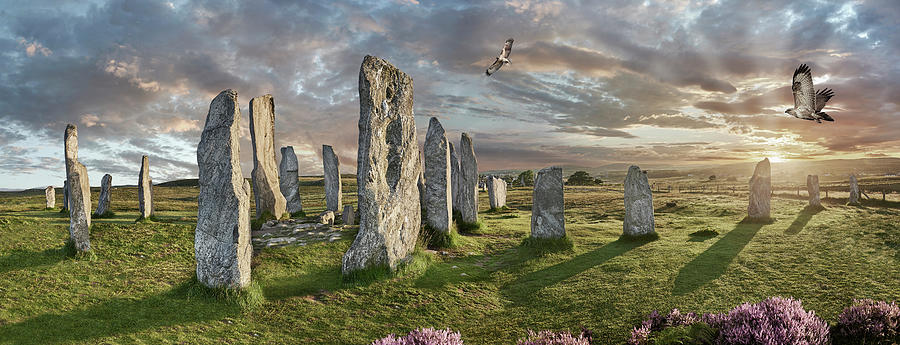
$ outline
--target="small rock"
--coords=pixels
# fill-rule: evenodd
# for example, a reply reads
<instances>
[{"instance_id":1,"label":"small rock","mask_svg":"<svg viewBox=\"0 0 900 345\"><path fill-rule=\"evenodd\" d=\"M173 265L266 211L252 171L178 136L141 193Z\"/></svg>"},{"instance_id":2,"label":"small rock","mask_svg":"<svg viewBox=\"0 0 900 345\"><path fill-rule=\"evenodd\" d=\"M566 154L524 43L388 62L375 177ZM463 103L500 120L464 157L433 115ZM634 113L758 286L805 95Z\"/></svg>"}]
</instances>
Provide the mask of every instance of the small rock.
<instances>
[{"instance_id":1,"label":"small rock","mask_svg":"<svg viewBox=\"0 0 900 345\"><path fill-rule=\"evenodd\" d=\"M450 268L456 269L459 267L455 265Z\"/></svg>"}]
</instances>

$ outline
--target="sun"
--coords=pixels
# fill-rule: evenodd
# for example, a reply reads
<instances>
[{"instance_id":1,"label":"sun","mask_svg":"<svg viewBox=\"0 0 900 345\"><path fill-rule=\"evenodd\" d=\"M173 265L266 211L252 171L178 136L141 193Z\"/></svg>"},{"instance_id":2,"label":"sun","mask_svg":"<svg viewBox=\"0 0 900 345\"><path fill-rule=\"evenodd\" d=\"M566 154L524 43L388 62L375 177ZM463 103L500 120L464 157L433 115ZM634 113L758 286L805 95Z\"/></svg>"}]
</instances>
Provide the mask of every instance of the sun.
<instances>
[{"instance_id":1,"label":"sun","mask_svg":"<svg viewBox=\"0 0 900 345\"><path fill-rule=\"evenodd\" d=\"M781 163L786 161L787 160L781 153L772 151L767 151L763 153L763 157L761 158L767 158L773 163Z\"/></svg>"}]
</instances>

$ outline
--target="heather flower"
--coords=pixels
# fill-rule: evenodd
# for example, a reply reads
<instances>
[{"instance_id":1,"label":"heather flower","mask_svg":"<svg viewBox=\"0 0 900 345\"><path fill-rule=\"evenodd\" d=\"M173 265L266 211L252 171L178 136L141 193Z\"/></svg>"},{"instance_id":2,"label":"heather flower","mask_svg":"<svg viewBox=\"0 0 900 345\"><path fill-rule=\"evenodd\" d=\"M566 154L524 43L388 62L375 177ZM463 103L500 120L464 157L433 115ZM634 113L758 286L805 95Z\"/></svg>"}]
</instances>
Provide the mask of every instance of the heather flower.
<instances>
[{"instance_id":1,"label":"heather flower","mask_svg":"<svg viewBox=\"0 0 900 345\"><path fill-rule=\"evenodd\" d=\"M812 311L805 311L800 301L789 298L773 297L754 304L745 303L722 315L710 315L703 318L709 325L719 330L718 342L722 344L773 345L787 344L802 345L816 345L829 343L828 325Z\"/></svg>"},{"instance_id":2,"label":"heather flower","mask_svg":"<svg viewBox=\"0 0 900 345\"><path fill-rule=\"evenodd\" d=\"M577 337L568 332L554 332L547 330L536 332L529 330L527 338L519 339L517 343L519 345L590 345L590 341L581 334L577 336Z\"/></svg>"},{"instance_id":3,"label":"heather flower","mask_svg":"<svg viewBox=\"0 0 900 345\"><path fill-rule=\"evenodd\" d=\"M627 342L628 345L649 345L650 341L649 339L651 332L650 326L646 320L645 323L640 327L634 327L631 333L631 335Z\"/></svg>"},{"instance_id":4,"label":"heather flower","mask_svg":"<svg viewBox=\"0 0 900 345\"><path fill-rule=\"evenodd\" d=\"M853 339L860 342L879 341L889 340L900 336L900 307L894 302L875 301L867 299L855 300L853 305L844 309L839 316L836 330L838 335L847 339Z\"/></svg>"},{"instance_id":5,"label":"heather flower","mask_svg":"<svg viewBox=\"0 0 900 345\"><path fill-rule=\"evenodd\" d=\"M398 337L392 333L384 338L372 342L371 345L463 345L460 333L451 331L450 329L442 330L436 330L433 328L423 328L412 331L405 336Z\"/></svg>"}]
</instances>

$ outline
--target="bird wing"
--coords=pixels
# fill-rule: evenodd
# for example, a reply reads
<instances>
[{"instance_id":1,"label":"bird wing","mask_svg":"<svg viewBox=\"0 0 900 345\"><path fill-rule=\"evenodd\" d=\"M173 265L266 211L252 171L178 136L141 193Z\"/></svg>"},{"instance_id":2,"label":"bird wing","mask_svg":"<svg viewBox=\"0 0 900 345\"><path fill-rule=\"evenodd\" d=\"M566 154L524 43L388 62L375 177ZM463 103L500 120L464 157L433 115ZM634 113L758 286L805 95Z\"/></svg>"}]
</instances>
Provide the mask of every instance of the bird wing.
<instances>
[{"instance_id":1,"label":"bird wing","mask_svg":"<svg viewBox=\"0 0 900 345\"><path fill-rule=\"evenodd\" d=\"M508 58L511 52L512 45L514 41L512 38L508 38L510 39L507 39L502 50L501 51L500 56L503 58Z\"/></svg>"},{"instance_id":2,"label":"bird wing","mask_svg":"<svg viewBox=\"0 0 900 345\"><path fill-rule=\"evenodd\" d=\"M827 101L829 101L834 95L834 91L828 88L817 90L815 100L815 111L820 112L824 107Z\"/></svg>"},{"instance_id":3,"label":"bird wing","mask_svg":"<svg viewBox=\"0 0 900 345\"><path fill-rule=\"evenodd\" d=\"M805 108L811 111L815 108L815 95L811 73L810 69L807 65L803 64L794 71L792 90L795 104L794 109L798 110Z\"/></svg>"},{"instance_id":4,"label":"bird wing","mask_svg":"<svg viewBox=\"0 0 900 345\"><path fill-rule=\"evenodd\" d=\"M486 75L490 76L490 75L494 73L501 68L503 64L501 60L499 58L495 58L495 60L486 70Z\"/></svg>"}]
</instances>

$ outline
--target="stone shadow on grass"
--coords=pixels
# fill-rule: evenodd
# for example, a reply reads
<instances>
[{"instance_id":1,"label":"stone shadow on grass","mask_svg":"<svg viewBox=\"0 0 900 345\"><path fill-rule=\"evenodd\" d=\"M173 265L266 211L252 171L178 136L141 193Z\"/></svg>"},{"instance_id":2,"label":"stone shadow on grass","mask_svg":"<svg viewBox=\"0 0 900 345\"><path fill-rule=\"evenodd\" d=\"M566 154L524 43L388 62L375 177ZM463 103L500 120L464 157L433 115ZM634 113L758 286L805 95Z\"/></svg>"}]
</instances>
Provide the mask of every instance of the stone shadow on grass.
<instances>
[{"instance_id":1,"label":"stone shadow on grass","mask_svg":"<svg viewBox=\"0 0 900 345\"><path fill-rule=\"evenodd\" d=\"M67 250L65 246L47 249L42 251L18 250L13 250L9 253L0 257L0 274L4 274L8 272L42 266L51 265L65 260L68 256Z\"/></svg>"},{"instance_id":2,"label":"stone shadow on grass","mask_svg":"<svg viewBox=\"0 0 900 345\"><path fill-rule=\"evenodd\" d=\"M804 227L806 226L813 216L824 210L824 208L820 206L813 206L807 205L798 215L795 219L783 233L790 235L795 235L801 232Z\"/></svg>"},{"instance_id":3,"label":"stone shadow on grass","mask_svg":"<svg viewBox=\"0 0 900 345\"><path fill-rule=\"evenodd\" d=\"M753 238L765 223L757 222L744 218L735 228L683 267L676 277L673 291L674 295L683 295L694 291L698 288L721 276L733 260L740 252Z\"/></svg>"}]
</instances>

